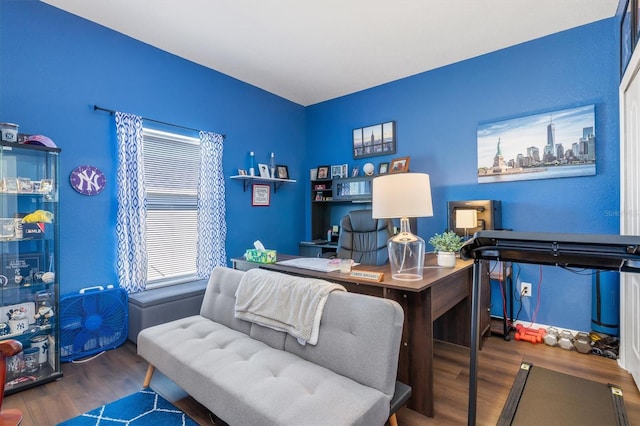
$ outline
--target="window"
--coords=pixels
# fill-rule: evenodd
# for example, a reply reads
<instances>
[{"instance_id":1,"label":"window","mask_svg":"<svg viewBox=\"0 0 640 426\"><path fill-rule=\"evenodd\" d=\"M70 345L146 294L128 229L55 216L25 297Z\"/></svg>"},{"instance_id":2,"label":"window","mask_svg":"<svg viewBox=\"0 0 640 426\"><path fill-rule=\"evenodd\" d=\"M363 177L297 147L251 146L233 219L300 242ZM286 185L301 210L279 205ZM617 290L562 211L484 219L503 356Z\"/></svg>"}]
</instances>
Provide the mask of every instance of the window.
<instances>
[{"instance_id":1,"label":"window","mask_svg":"<svg viewBox=\"0 0 640 426\"><path fill-rule=\"evenodd\" d=\"M147 267L147 288L189 281L197 279L196 261L197 253L197 188L199 175L200 151L200 139L144 128L143 133L143 145L145 184L147 196L147 216L146 221L148 266Z\"/></svg>"}]
</instances>

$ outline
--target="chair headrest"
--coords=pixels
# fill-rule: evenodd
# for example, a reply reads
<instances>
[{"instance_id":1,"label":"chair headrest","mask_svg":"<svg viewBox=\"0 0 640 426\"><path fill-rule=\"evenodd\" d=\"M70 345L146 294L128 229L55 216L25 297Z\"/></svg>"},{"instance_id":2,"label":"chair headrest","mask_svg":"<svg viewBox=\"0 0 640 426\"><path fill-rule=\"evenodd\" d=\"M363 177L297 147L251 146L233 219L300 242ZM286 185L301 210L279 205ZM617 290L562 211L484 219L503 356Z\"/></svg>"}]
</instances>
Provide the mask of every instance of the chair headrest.
<instances>
[{"instance_id":1,"label":"chair headrest","mask_svg":"<svg viewBox=\"0 0 640 426\"><path fill-rule=\"evenodd\" d=\"M372 210L357 210L355 211L351 211L348 215L350 220L351 230L355 232L374 232L384 228L386 224L384 220L378 220L372 218Z\"/></svg>"}]
</instances>

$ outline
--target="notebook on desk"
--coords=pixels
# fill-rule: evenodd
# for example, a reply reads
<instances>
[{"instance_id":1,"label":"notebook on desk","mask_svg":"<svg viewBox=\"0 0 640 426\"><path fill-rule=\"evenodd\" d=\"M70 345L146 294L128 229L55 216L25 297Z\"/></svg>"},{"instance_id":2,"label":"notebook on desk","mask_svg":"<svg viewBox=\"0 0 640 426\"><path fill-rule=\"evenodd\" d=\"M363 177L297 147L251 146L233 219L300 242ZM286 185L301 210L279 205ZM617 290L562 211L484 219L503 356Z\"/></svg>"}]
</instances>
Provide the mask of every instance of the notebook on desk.
<instances>
[{"instance_id":1,"label":"notebook on desk","mask_svg":"<svg viewBox=\"0 0 640 426\"><path fill-rule=\"evenodd\" d=\"M332 262L332 259L310 257L302 257L298 258L275 262L278 264L305 269L313 270L323 272L329 272L336 271L340 269L340 263Z\"/></svg>"}]
</instances>

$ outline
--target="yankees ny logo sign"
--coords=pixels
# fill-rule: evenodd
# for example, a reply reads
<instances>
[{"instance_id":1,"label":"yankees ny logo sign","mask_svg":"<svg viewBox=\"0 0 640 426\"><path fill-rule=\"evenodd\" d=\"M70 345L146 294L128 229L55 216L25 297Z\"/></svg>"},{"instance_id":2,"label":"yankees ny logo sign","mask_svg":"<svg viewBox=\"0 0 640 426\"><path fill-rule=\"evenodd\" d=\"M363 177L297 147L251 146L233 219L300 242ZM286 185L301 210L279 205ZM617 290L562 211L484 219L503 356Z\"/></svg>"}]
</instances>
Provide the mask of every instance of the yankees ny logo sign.
<instances>
[{"instance_id":1,"label":"yankees ny logo sign","mask_svg":"<svg viewBox=\"0 0 640 426\"><path fill-rule=\"evenodd\" d=\"M71 186L79 193L85 195L95 195L101 192L104 188L106 184L106 179L103 173L95 167L91 166L78 166L71 172L70 181Z\"/></svg>"}]
</instances>

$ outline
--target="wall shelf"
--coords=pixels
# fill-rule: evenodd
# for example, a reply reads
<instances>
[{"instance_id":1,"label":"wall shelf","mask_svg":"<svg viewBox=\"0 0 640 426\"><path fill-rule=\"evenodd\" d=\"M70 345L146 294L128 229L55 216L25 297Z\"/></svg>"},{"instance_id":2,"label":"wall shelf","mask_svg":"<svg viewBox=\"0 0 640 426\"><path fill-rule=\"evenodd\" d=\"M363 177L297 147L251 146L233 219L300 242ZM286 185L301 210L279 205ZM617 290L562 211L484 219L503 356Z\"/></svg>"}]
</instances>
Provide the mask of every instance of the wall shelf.
<instances>
[{"instance_id":1,"label":"wall shelf","mask_svg":"<svg viewBox=\"0 0 640 426\"><path fill-rule=\"evenodd\" d=\"M370 204L372 200L372 181L375 176L359 176L346 178L324 179L310 181L311 207L311 236L312 240L327 238L327 232L332 226L340 223L340 216L347 211L355 204L361 204L355 209L366 209L362 204ZM300 245L300 255L308 254L307 247Z\"/></svg>"},{"instance_id":2,"label":"wall shelf","mask_svg":"<svg viewBox=\"0 0 640 426\"><path fill-rule=\"evenodd\" d=\"M289 179L271 178L266 178L258 176L239 175L235 175L230 177L231 179L240 180L243 182L243 191L246 191L251 184L255 182L261 182L266 183L273 184L274 193L278 191L276 190L285 183L296 183L296 180Z\"/></svg>"}]
</instances>

